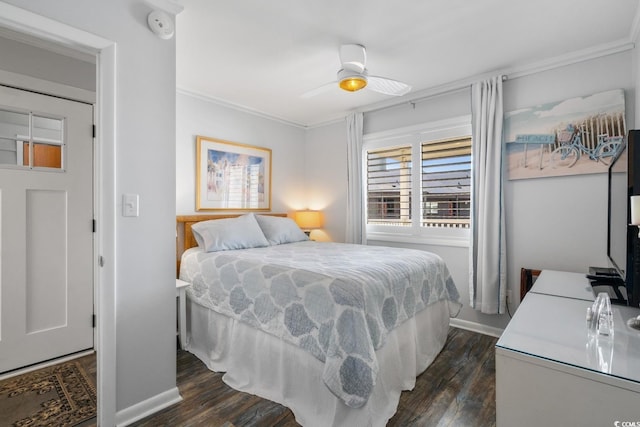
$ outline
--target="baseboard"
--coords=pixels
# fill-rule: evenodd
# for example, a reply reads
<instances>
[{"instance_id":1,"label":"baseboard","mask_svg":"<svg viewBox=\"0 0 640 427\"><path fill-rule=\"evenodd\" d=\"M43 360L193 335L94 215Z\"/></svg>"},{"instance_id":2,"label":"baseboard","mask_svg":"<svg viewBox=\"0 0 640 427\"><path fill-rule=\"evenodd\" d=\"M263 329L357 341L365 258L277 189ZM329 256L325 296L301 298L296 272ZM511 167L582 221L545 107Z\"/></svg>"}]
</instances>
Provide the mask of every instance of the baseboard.
<instances>
[{"instance_id":1,"label":"baseboard","mask_svg":"<svg viewBox=\"0 0 640 427\"><path fill-rule=\"evenodd\" d=\"M119 411L116 414L116 427L124 427L176 403L180 402L182 398L179 393L178 387L173 388L146 400Z\"/></svg>"},{"instance_id":2,"label":"baseboard","mask_svg":"<svg viewBox=\"0 0 640 427\"><path fill-rule=\"evenodd\" d=\"M475 332L499 338L504 330L502 329L489 326L475 322L454 318L450 318L450 326Z\"/></svg>"}]
</instances>

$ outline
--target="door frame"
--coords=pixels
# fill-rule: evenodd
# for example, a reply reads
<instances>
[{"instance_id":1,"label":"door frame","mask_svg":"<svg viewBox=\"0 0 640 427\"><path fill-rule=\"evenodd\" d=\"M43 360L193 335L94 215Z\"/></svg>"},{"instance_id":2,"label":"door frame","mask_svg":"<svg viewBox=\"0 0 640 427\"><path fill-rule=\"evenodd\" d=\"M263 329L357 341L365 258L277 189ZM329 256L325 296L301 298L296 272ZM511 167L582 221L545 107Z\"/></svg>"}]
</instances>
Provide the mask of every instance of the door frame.
<instances>
[{"instance_id":1,"label":"door frame","mask_svg":"<svg viewBox=\"0 0 640 427\"><path fill-rule=\"evenodd\" d=\"M94 286L96 306L97 389L98 396L97 422L99 426L115 426L116 404L116 314L115 307L116 249L115 220L116 205L115 182L116 159L115 155L116 139L116 42L109 40L6 3L0 2L0 26L47 41L61 43L72 49L96 55L96 96L95 111L96 137L94 155L94 210L97 223L94 245Z\"/></svg>"}]
</instances>

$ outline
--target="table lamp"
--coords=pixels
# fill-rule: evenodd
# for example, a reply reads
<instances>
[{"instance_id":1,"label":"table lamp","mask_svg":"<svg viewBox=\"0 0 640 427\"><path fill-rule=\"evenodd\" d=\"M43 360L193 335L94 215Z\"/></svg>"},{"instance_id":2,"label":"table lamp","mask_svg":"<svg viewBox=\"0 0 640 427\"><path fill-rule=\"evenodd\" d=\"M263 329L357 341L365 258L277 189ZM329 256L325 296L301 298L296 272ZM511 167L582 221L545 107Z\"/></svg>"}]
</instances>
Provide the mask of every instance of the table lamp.
<instances>
[{"instance_id":1,"label":"table lamp","mask_svg":"<svg viewBox=\"0 0 640 427\"><path fill-rule=\"evenodd\" d=\"M294 215L294 219L297 224L305 233L305 234L309 235L312 230L320 228L322 226L321 213L320 211L310 210L304 210L300 211L296 211Z\"/></svg>"}]
</instances>

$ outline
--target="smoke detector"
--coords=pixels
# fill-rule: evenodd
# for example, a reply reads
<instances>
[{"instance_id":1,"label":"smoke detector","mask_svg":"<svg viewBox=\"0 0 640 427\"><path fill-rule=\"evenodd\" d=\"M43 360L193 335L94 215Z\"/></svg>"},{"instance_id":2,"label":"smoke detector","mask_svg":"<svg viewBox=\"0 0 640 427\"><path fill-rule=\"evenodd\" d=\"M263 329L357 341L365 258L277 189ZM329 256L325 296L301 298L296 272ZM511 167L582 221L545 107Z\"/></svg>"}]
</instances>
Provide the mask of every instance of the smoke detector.
<instances>
[{"instance_id":1,"label":"smoke detector","mask_svg":"<svg viewBox=\"0 0 640 427\"><path fill-rule=\"evenodd\" d=\"M174 34L175 30L174 24L171 16L164 12L159 10L155 10L148 14L148 25L152 32L158 36L159 38L167 40L172 38Z\"/></svg>"}]
</instances>

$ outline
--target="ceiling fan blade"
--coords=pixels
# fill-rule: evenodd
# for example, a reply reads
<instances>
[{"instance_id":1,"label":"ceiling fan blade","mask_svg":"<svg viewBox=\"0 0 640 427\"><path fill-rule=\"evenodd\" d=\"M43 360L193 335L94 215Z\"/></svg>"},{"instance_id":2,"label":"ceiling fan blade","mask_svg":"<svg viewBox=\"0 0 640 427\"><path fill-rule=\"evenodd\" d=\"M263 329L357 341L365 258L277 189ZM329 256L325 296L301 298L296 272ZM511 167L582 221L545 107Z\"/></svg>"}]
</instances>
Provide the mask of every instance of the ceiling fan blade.
<instances>
[{"instance_id":1,"label":"ceiling fan blade","mask_svg":"<svg viewBox=\"0 0 640 427\"><path fill-rule=\"evenodd\" d=\"M366 64L366 51L364 46L356 44L345 44L340 47L339 55L341 63L343 69L346 69L361 73L365 70Z\"/></svg>"},{"instance_id":2,"label":"ceiling fan blade","mask_svg":"<svg viewBox=\"0 0 640 427\"><path fill-rule=\"evenodd\" d=\"M333 81L322 85L314 89L308 91L302 94L301 98L307 99L305 98L310 98L328 91L332 88L336 87L337 83L337 81Z\"/></svg>"},{"instance_id":3,"label":"ceiling fan blade","mask_svg":"<svg viewBox=\"0 0 640 427\"><path fill-rule=\"evenodd\" d=\"M411 86L405 83L391 79L377 76L368 76L367 79L368 80L367 87L370 90L387 95L394 96L401 96L406 94L411 90Z\"/></svg>"}]
</instances>

